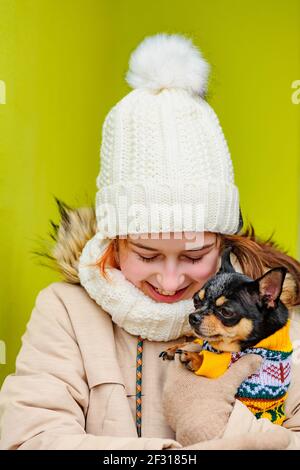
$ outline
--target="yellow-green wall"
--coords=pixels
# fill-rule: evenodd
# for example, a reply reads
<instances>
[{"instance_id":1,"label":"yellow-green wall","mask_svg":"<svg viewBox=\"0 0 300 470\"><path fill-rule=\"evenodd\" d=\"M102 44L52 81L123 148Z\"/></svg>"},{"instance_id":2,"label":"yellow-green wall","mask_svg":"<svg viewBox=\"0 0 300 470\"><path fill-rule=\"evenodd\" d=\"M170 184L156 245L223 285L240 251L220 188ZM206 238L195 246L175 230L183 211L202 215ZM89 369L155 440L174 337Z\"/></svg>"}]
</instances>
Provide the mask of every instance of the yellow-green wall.
<instances>
[{"instance_id":1,"label":"yellow-green wall","mask_svg":"<svg viewBox=\"0 0 300 470\"><path fill-rule=\"evenodd\" d=\"M0 79L6 84L6 104L0 104L1 212L1 285L0 339L6 343L6 365L0 365L0 383L7 374L13 371L15 358L37 294L43 287L58 279L56 274L37 264L30 251L35 248L37 238L46 236L49 229L48 219L58 220L53 194L71 204L81 204L94 199L96 178L99 167L99 153L102 122L108 110L129 91L124 79L130 53L146 35L162 32L187 34L193 38L213 67L210 84L210 102L218 114L231 150L244 215L263 237L275 232L275 239L294 256L298 256L300 116L300 106L292 103L292 82L300 79L300 0L184 0L40 0L0 0Z\"/></svg>"}]
</instances>

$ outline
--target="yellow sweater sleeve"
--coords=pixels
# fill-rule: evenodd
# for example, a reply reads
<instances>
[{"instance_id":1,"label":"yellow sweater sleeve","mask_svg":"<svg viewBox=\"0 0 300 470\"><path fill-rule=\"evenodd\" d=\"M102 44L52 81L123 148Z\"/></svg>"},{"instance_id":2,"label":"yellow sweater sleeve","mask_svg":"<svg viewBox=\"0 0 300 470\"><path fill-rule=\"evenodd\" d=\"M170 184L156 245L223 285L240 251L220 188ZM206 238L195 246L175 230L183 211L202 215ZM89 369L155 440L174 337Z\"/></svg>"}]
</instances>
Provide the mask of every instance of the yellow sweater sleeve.
<instances>
[{"instance_id":1,"label":"yellow sweater sleeve","mask_svg":"<svg viewBox=\"0 0 300 470\"><path fill-rule=\"evenodd\" d=\"M231 359L231 352L223 352L219 354L205 350L204 350L199 353L202 360L202 363L200 367L195 373L196 375L203 376L209 378L217 378L225 373L229 366ZM203 344L203 342L200 338L193 341L199 344Z\"/></svg>"}]
</instances>

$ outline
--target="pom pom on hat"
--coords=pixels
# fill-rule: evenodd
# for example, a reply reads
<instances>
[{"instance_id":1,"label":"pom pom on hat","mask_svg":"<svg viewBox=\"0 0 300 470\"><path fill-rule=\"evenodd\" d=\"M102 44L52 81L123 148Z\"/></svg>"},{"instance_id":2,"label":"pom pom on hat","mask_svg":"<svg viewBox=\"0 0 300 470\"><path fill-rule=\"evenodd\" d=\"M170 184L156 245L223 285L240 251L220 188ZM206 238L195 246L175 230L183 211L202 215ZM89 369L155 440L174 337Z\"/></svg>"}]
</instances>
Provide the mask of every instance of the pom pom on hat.
<instances>
[{"instance_id":1,"label":"pom pom on hat","mask_svg":"<svg viewBox=\"0 0 300 470\"><path fill-rule=\"evenodd\" d=\"M129 69L126 76L127 83L133 88L143 88L158 92L164 88L179 88L184 89L191 93L195 93L201 96L206 92L207 82L210 66L203 57L199 49L193 44L191 40L179 34L172 34L160 33L153 36L146 37L133 52L130 57L129 64Z\"/></svg>"}]
</instances>

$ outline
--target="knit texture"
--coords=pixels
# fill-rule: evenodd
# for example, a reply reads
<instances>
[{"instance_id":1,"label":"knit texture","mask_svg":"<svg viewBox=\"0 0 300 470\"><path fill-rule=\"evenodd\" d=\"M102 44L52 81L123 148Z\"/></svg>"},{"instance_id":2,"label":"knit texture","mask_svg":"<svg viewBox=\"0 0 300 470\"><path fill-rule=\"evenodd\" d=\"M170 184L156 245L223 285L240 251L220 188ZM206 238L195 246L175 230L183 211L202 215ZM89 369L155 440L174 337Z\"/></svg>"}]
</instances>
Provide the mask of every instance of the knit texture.
<instances>
[{"instance_id":1,"label":"knit texture","mask_svg":"<svg viewBox=\"0 0 300 470\"><path fill-rule=\"evenodd\" d=\"M104 252L110 240L98 240L95 236L87 242L80 258L78 266L78 273L81 283L91 298L107 312L111 315L113 322L124 329L131 334L153 341L166 341L173 340L185 335L192 335L192 330L189 324L188 318L190 313L194 310L193 299L179 301L172 304L157 302L145 294L125 277L121 270L114 268L107 268L108 279L105 279L101 274L98 267L90 264L96 262Z\"/></svg>"},{"instance_id":2,"label":"knit texture","mask_svg":"<svg viewBox=\"0 0 300 470\"><path fill-rule=\"evenodd\" d=\"M239 386L236 397L241 401L254 413L257 418L266 418L270 420L275 424L281 425L285 419L284 408L284 404L291 378L291 364L292 344L289 337L290 320L286 325L275 333L254 346L243 351L235 353L221 352L213 348L208 342L197 339L193 342L202 344L203 351L199 353L203 356L203 361L201 367L194 373L212 378L222 375L229 367L241 357L250 354L258 354L264 359L258 372L250 376Z\"/></svg>"},{"instance_id":3,"label":"knit texture","mask_svg":"<svg viewBox=\"0 0 300 470\"><path fill-rule=\"evenodd\" d=\"M209 231L231 234L239 229L239 193L234 181L233 167L228 147L216 113L203 97L206 85L209 66L199 51L188 38L180 35L159 34L145 39L131 55L127 81L134 89L113 106L105 118L102 129L101 160L101 170L97 179L96 211L98 236L112 238L122 235L148 233L194 231Z\"/></svg>"}]
</instances>

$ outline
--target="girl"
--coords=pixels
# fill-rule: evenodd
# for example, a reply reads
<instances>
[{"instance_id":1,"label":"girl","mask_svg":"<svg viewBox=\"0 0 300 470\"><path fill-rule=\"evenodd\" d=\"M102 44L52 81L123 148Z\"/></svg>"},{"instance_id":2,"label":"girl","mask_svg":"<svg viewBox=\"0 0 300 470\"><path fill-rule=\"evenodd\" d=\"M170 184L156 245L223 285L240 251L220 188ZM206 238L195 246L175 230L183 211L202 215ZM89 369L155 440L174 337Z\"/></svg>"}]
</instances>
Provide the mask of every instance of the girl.
<instances>
[{"instance_id":1,"label":"girl","mask_svg":"<svg viewBox=\"0 0 300 470\"><path fill-rule=\"evenodd\" d=\"M300 265L270 242L257 240L252 229L243 232L238 190L234 183L231 158L217 116L204 99L209 66L191 41L180 35L159 34L145 39L132 54L127 80L134 89L110 110L104 122L101 152L101 169L97 182L96 212L89 208L73 209L58 201L62 219L59 227L54 225L56 244L51 256L65 281L53 283L38 294L16 363L16 373L7 377L0 393L1 449L267 449L300 448L300 440L297 434L300 424L300 368L296 360L293 364L292 381L285 409L287 418L282 428L264 419L257 420L243 404L233 398L241 382L258 368L257 358L250 355L238 360L220 379L216 379L212 394L211 381L196 377L176 362L164 363L158 358L160 352L173 344L193 340L187 317L193 309L192 297L219 268L221 252L225 246L232 246L234 267L254 279L271 267L282 265L289 269L281 297L290 309L292 340L300 339L299 318L295 306L299 304ZM204 432L201 441L184 447L175 437L181 433L164 417L163 392L170 389L171 383L175 412L179 416L185 404L175 399L182 396L182 390L208 397L213 405L199 416L190 415L190 421Z\"/></svg>"}]
</instances>

